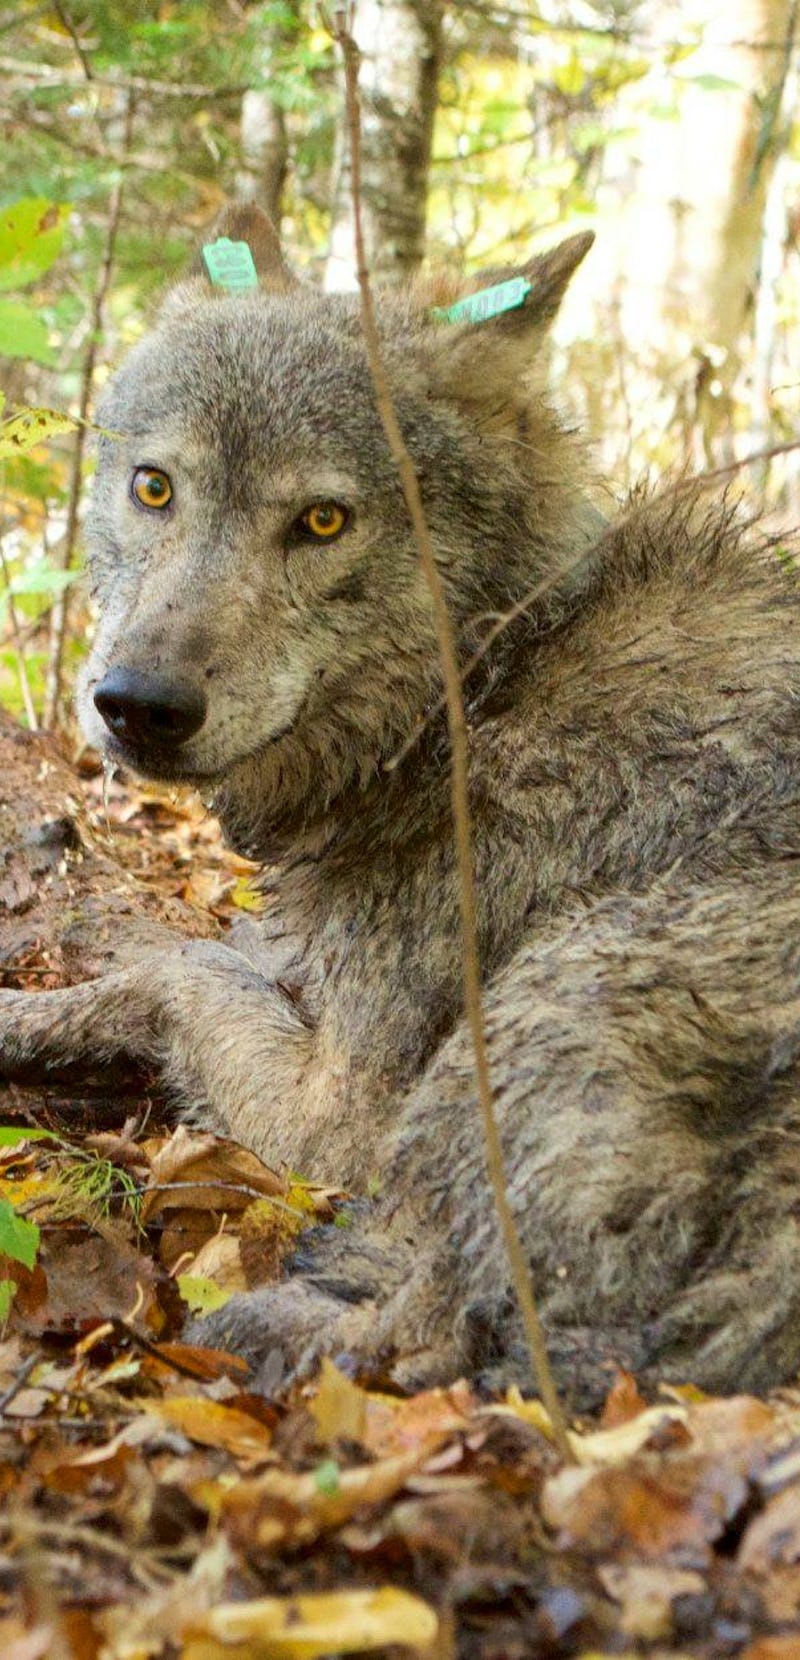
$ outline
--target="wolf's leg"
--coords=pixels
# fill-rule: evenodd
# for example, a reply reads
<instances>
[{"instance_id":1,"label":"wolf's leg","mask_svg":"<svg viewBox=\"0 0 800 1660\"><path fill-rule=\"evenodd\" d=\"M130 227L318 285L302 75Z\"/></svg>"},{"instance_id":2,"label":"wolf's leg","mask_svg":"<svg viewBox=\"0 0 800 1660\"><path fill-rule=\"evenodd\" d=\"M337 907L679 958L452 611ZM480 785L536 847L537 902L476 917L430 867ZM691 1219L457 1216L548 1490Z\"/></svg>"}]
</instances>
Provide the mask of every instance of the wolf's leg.
<instances>
[{"instance_id":1,"label":"wolf's leg","mask_svg":"<svg viewBox=\"0 0 800 1660\"><path fill-rule=\"evenodd\" d=\"M603 1393L614 1360L717 1389L762 1386L790 1375L800 1362L800 1162L800 898L784 868L744 884L606 902L552 925L520 952L486 995L497 1113L505 1150L509 1194L531 1266L560 1379L580 1405ZM398 1110L399 1128L380 1203L348 1231L321 1230L303 1250L296 1279L237 1299L194 1330L258 1356L281 1344L289 1360L306 1365L319 1352L391 1357L399 1381L418 1382L506 1364L506 1373L531 1383L486 1175L467 1034L457 1031Z\"/></svg>"},{"instance_id":2,"label":"wolf's leg","mask_svg":"<svg viewBox=\"0 0 800 1660\"><path fill-rule=\"evenodd\" d=\"M277 1121L274 1106L292 1102L311 1041L288 998L235 952L213 942L193 941L142 958L133 966L71 989L33 994L0 991L0 1080L44 1082L94 1073L122 1060L148 1071L157 1071L170 1095L218 1129L234 1125L237 1136L277 1158L287 1156L279 1132L273 1149L269 1127Z\"/></svg>"}]
</instances>

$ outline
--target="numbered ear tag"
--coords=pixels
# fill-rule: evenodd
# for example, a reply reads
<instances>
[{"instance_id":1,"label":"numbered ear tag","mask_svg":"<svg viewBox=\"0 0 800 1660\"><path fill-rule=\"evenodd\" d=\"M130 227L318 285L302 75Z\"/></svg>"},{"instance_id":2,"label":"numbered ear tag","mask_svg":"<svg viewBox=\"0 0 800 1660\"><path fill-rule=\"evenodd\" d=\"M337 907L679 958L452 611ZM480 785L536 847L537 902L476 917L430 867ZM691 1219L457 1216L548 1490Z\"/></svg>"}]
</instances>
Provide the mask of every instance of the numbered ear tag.
<instances>
[{"instance_id":1,"label":"numbered ear tag","mask_svg":"<svg viewBox=\"0 0 800 1660\"><path fill-rule=\"evenodd\" d=\"M257 286L258 278L250 246L244 241L235 242L226 237L220 237L214 243L203 245L202 254L212 285L233 291L241 291Z\"/></svg>"},{"instance_id":2,"label":"numbered ear tag","mask_svg":"<svg viewBox=\"0 0 800 1660\"><path fill-rule=\"evenodd\" d=\"M491 286L467 296L446 308L432 308L432 315L437 321L479 323L487 321L498 315L522 306L533 285L525 277L516 277L499 284Z\"/></svg>"}]
</instances>

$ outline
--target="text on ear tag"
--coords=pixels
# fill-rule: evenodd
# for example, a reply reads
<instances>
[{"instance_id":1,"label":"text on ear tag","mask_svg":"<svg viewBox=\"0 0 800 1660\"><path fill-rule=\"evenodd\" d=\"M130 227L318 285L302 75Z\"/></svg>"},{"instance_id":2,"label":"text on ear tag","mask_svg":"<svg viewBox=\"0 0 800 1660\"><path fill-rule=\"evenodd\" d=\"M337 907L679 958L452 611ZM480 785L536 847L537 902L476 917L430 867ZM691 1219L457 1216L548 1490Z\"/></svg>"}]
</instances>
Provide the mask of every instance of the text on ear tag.
<instances>
[{"instance_id":1,"label":"text on ear tag","mask_svg":"<svg viewBox=\"0 0 800 1660\"><path fill-rule=\"evenodd\" d=\"M481 323L505 312L522 306L533 285L524 277L516 277L466 296L447 308L432 308L432 316L439 321Z\"/></svg>"},{"instance_id":2,"label":"text on ear tag","mask_svg":"<svg viewBox=\"0 0 800 1660\"><path fill-rule=\"evenodd\" d=\"M214 243L203 245L202 254L212 284L229 290L238 291L257 286L258 278L251 250L247 242L241 241L235 242L226 237L220 237Z\"/></svg>"}]
</instances>

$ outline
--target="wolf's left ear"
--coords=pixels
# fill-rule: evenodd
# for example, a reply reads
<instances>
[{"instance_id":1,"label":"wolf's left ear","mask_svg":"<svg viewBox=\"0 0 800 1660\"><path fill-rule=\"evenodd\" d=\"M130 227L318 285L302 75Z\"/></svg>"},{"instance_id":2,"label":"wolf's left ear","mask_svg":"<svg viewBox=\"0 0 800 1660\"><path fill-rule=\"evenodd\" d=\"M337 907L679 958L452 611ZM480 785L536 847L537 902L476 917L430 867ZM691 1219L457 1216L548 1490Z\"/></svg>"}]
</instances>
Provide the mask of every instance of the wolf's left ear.
<instances>
[{"instance_id":1,"label":"wolf's left ear","mask_svg":"<svg viewBox=\"0 0 800 1660\"><path fill-rule=\"evenodd\" d=\"M571 278L595 241L592 231L574 235L518 268L480 272L452 304L432 308L440 343L432 352L430 372L433 393L483 412L486 424L503 425L513 409L521 383L529 373L539 345L557 313Z\"/></svg>"},{"instance_id":2,"label":"wolf's left ear","mask_svg":"<svg viewBox=\"0 0 800 1660\"><path fill-rule=\"evenodd\" d=\"M175 318L189 311L198 303L212 294L247 288L247 283L226 281L224 265L219 276L212 275L217 269L212 251L210 269L206 252L221 242L237 245L245 244L247 251L238 260L240 268L243 257L245 273L249 265L262 290L284 294L299 285L283 259L277 230L266 214L255 205L231 203L224 209L206 235L186 278L167 293L160 314L165 318Z\"/></svg>"},{"instance_id":3,"label":"wolf's left ear","mask_svg":"<svg viewBox=\"0 0 800 1660\"><path fill-rule=\"evenodd\" d=\"M249 249L261 287L271 292L285 292L299 284L283 260L277 229L265 213L253 204L230 203L222 212L204 240L191 269L191 275L197 275L209 280L209 273L203 250L221 239L226 239L233 243L245 243Z\"/></svg>"}]
</instances>

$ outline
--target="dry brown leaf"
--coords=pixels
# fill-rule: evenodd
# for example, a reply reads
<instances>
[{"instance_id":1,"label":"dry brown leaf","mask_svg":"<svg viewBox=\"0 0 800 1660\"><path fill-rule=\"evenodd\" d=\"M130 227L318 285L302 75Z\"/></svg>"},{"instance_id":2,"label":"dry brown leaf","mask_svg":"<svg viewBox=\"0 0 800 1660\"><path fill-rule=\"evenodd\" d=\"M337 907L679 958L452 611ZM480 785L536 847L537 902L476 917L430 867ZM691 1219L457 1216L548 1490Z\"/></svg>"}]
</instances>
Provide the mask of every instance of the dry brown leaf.
<instances>
[{"instance_id":1,"label":"dry brown leaf","mask_svg":"<svg viewBox=\"0 0 800 1660\"><path fill-rule=\"evenodd\" d=\"M598 1569L598 1577L609 1595L621 1605L620 1630L626 1636L649 1642L669 1637L673 1630L672 1606L676 1598L702 1593L705 1587L702 1576L694 1571L664 1565L622 1564L602 1564Z\"/></svg>"},{"instance_id":2,"label":"dry brown leaf","mask_svg":"<svg viewBox=\"0 0 800 1660\"><path fill-rule=\"evenodd\" d=\"M254 1154L231 1141L208 1133L193 1132L180 1125L170 1138L153 1153L148 1187L143 1198L142 1221L150 1221L171 1208L194 1208L233 1212L242 1212L253 1200L254 1196L283 1196L287 1190L287 1181L271 1170Z\"/></svg>"},{"instance_id":3,"label":"dry brown leaf","mask_svg":"<svg viewBox=\"0 0 800 1660\"><path fill-rule=\"evenodd\" d=\"M75 1243L67 1243L61 1230L53 1229L43 1236L38 1267L46 1276L46 1298L33 1309L26 1309L21 1322L26 1330L40 1332L47 1330L82 1333L99 1323L115 1317L129 1320L142 1333L157 1334L164 1324L157 1297L158 1272L149 1257L125 1242L112 1236L83 1238Z\"/></svg>"},{"instance_id":4,"label":"dry brown leaf","mask_svg":"<svg viewBox=\"0 0 800 1660\"><path fill-rule=\"evenodd\" d=\"M769 1574L774 1567L797 1564L800 1560L800 1484L793 1484L775 1495L747 1527L739 1548L737 1562L742 1569L761 1575ZM797 1592L800 1598L800 1579Z\"/></svg>"},{"instance_id":5,"label":"dry brown leaf","mask_svg":"<svg viewBox=\"0 0 800 1660\"><path fill-rule=\"evenodd\" d=\"M239 1240L231 1234L217 1232L200 1248L191 1262L183 1269L185 1273L210 1279L222 1290L233 1292L246 1290L248 1285L242 1266L240 1244Z\"/></svg>"},{"instance_id":6,"label":"dry brown leaf","mask_svg":"<svg viewBox=\"0 0 800 1660\"><path fill-rule=\"evenodd\" d=\"M437 1637L438 1619L435 1611L418 1597L389 1585L375 1590L350 1590L302 1595L292 1598L263 1598L256 1601L221 1605L184 1630L184 1643L179 1660L318 1660L332 1654L356 1654L395 1644L412 1649L429 1648Z\"/></svg>"},{"instance_id":7,"label":"dry brown leaf","mask_svg":"<svg viewBox=\"0 0 800 1660\"><path fill-rule=\"evenodd\" d=\"M448 1388L435 1388L406 1399L372 1393L367 1394L366 1421L362 1437L364 1446L377 1457L384 1457L441 1442L449 1436L466 1430L479 1403L466 1382L461 1379Z\"/></svg>"},{"instance_id":8,"label":"dry brown leaf","mask_svg":"<svg viewBox=\"0 0 800 1660\"><path fill-rule=\"evenodd\" d=\"M364 1507L384 1502L401 1489L410 1475L419 1469L433 1444L401 1456L350 1469L339 1469L330 1462L314 1471L298 1473L283 1469L269 1470L228 1490L206 1484L191 1489L194 1500L222 1519L232 1540L244 1546L272 1550L283 1544L306 1545L321 1533L339 1526Z\"/></svg>"},{"instance_id":9,"label":"dry brown leaf","mask_svg":"<svg viewBox=\"0 0 800 1660\"><path fill-rule=\"evenodd\" d=\"M629 1371L619 1370L603 1407L600 1425L601 1430L613 1429L634 1419L646 1409L646 1403L640 1393L634 1376Z\"/></svg>"},{"instance_id":10,"label":"dry brown leaf","mask_svg":"<svg viewBox=\"0 0 800 1660\"><path fill-rule=\"evenodd\" d=\"M328 1357L324 1357L321 1364L319 1381L315 1395L309 1406L317 1431L317 1439L320 1445L330 1447L343 1440L362 1442L366 1421L368 1399L366 1392L349 1380Z\"/></svg>"},{"instance_id":11,"label":"dry brown leaf","mask_svg":"<svg viewBox=\"0 0 800 1660\"><path fill-rule=\"evenodd\" d=\"M800 1660L800 1634L760 1637L740 1654L739 1660Z\"/></svg>"},{"instance_id":12,"label":"dry brown leaf","mask_svg":"<svg viewBox=\"0 0 800 1660\"><path fill-rule=\"evenodd\" d=\"M184 1375L188 1374L199 1381L208 1382L221 1377L228 1376L240 1381L248 1376L250 1367L242 1357L221 1350L175 1342L162 1342L141 1357L140 1368L143 1375L157 1378L174 1377L177 1369Z\"/></svg>"},{"instance_id":13,"label":"dry brown leaf","mask_svg":"<svg viewBox=\"0 0 800 1660\"><path fill-rule=\"evenodd\" d=\"M271 1451L272 1433L266 1426L243 1410L214 1401L200 1395L172 1395L160 1400L141 1400L135 1403L145 1415L179 1430L192 1441L229 1452L235 1457L250 1462L263 1460Z\"/></svg>"},{"instance_id":14,"label":"dry brown leaf","mask_svg":"<svg viewBox=\"0 0 800 1660\"><path fill-rule=\"evenodd\" d=\"M655 1560L679 1553L682 1564L706 1562L710 1545L745 1502L747 1487L740 1473L721 1462L687 1458L672 1459L637 1459L621 1467L591 1468L567 1467L545 1481L542 1494L542 1513L546 1524L557 1532L558 1549L577 1548L593 1556Z\"/></svg>"}]
</instances>

